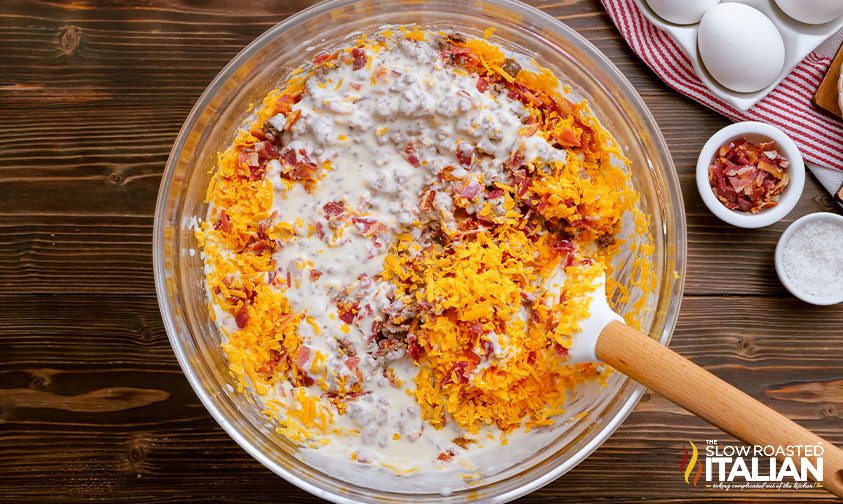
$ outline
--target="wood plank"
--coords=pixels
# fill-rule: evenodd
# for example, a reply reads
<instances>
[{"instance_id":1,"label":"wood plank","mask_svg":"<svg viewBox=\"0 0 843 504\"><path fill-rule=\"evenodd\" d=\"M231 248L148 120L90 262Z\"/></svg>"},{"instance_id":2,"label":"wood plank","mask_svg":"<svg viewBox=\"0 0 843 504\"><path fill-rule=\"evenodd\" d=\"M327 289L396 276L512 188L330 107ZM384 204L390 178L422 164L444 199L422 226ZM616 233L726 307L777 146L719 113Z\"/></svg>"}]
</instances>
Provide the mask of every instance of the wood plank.
<instances>
[{"instance_id":1,"label":"wood plank","mask_svg":"<svg viewBox=\"0 0 843 504\"><path fill-rule=\"evenodd\" d=\"M154 297L82 295L6 295L0 307L0 354L4 357L0 363L0 494L17 502L51 500L65 502L83 498L104 501L140 502L146 499L255 502L263 500L317 502L256 463L223 432L202 407L177 366L159 316ZM838 350L843 342L843 311L829 308L788 309L794 302L781 298L725 297L695 297L685 300L672 348L833 442L843 445L843 355ZM724 434L657 396L648 394L621 428L597 452L563 478L526 498L523 502L591 502L598 493L602 500L625 501L644 494L663 497L656 502L715 501L752 497L774 502L803 502L808 498L826 498L822 492L723 493L686 487L677 468L682 447L689 440L702 442L707 439L731 440Z\"/></svg>"}]
</instances>

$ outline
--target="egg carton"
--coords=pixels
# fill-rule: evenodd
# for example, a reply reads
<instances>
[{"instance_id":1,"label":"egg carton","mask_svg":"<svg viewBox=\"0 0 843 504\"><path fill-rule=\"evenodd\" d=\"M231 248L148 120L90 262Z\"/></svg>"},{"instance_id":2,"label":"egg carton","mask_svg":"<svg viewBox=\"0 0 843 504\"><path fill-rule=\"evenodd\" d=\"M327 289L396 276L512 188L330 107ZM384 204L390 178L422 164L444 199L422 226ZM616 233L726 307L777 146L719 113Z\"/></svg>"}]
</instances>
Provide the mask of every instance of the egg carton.
<instances>
[{"instance_id":1,"label":"egg carton","mask_svg":"<svg viewBox=\"0 0 843 504\"><path fill-rule=\"evenodd\" d=\"M690 59L698 76L709 90L724 101L741 110L748 110L768 94L807 56L819 45L843 27L843 16L822 25L813 25L800 22L788 16L776 5L774 0L736 0L736 3L742 3L755 8L770 18L781 34L785 49L785 63L781 72L772 84L757 92L747 93L733 91L719 84L708 72L703 64L698 51L697 37L699 24L689 25L679 25L668 22L656 15L645 0L634 0L640 11L648 20L671 36Z\"/></svg>"}]
</instances>

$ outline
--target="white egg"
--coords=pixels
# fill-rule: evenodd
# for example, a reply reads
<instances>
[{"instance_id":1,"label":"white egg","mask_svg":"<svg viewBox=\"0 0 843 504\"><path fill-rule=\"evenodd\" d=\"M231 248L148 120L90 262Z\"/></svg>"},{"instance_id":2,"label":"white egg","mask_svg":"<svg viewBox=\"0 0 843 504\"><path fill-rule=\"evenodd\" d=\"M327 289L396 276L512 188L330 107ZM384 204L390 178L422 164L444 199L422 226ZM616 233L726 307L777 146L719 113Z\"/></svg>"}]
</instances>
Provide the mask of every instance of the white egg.
<instances>
[{"instance_id":1,"label":"white egg","mask_svg":"<svg viewBox=\"0 0 843 504\"><path fill-rule=\"evenodd\" d=\"M843 0L775 0L779 7L789 16L799 21L810 24L822 24L833 20L843 15Z\"/></svg>"},{"instance_id":2,"label":"white egg","mask_svg":"<svg viewBox=\"0 0 843 504\"><path fill-rule=\"evenodd\" d=\"M785 53L784 43L781 35L771 20L761 12L745 4L733 3L722 3L708 10L701 20L698 33L698 44L701 60L711 76L722 85L736 92L754 92L762 89L773 83L779 75L784 65Z\"/></svg>"},{"instance_id":3,"label":"white egg","mask_svg":"<svg viewBox=\"0 0 843 504\"><path fill-rule=\"evenodd\" d=\"M658 16L671 23L683 25L694 24L699 23L707 10L720 3L720 0L647 0L647 2L652 9Z\"/></svg>"}]
</instances>

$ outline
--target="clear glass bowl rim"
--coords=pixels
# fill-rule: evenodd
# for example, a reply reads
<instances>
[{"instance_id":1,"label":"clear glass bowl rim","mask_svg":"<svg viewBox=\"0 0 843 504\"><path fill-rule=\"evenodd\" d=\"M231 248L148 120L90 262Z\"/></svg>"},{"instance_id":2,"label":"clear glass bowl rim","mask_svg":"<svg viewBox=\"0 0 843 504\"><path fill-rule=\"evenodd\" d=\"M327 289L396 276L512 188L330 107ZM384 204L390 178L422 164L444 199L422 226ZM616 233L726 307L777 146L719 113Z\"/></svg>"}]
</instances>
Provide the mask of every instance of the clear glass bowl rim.
<instances>
[{"instance_id":1,"label":"clear glass bowl rim","mask_svg":"<svg viewBox=\"0 0 843 504\"><path fill-rule=\"evenodd\" d=\"M294 485L319 497L338 503L353 503L358 501L317 485L288 471L269 458L234 426L218 408L213 398L205 393L189 363L176 327L167 285L164 253L167 198L170 192L176 165L189 133L205 107L242 65L246 61L263 47L277 39L278 35L304 21L332 10L356 3L361 0L325 0L288 17L262 34L237 54L217 75L199 98L185 121L175 141L166 165L159 190L154 220L153 243L154 276L157 296L166 332L183 372L202 403L220 425L241 447L262 464ZM674 285L662 334L657 336L661 344L668 345L676 324L683 293L687 251L686 220L681 189L676 171L665 141L652 115L633 86L611 61L590 42L574 30L540 10L516 0L481 0L484 4L498 6L532 18L535 22L543 22L591 58L615 79L613 83L625 92L630 105L641 120L657 149L661 166L668 171L665 175L666 189L673 201L669 210L675 227L672 258L679 278ZM507 502L531 492L558 478L581 462L608 439L629 414L642 396L644 387L635 383L629 396L616 413L590 442L550 472L511 491L494 496L489 502Z\"/></svg>"}]
</instances>

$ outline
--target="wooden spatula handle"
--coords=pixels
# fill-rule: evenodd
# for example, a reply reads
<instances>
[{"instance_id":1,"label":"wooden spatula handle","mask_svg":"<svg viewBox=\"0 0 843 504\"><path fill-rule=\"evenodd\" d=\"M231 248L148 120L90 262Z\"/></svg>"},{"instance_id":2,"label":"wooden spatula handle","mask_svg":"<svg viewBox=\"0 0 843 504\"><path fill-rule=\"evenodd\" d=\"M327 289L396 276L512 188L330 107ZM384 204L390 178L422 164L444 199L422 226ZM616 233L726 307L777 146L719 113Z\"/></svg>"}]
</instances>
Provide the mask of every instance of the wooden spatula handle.
<instances>
[{"instance_id":1,"label":"wooden spatula handle","mask_svg":"<svg viewBox=\"0 0 843 504\"><path fill-rule=\"evenodd\" d=\"M821 443L824 449L823 460L823 486L836 495L843 497L843 451L811 432L778 413L638 331L618 322L612 322L603 329L597 341L596 354L599 359L626 375L735 437L749 444L781 446L794 445L816 445ZM799 470L799 458L795 457L794 462ZM812 464L817 461L810 457Z\"/></svg>"}]
</instances>

